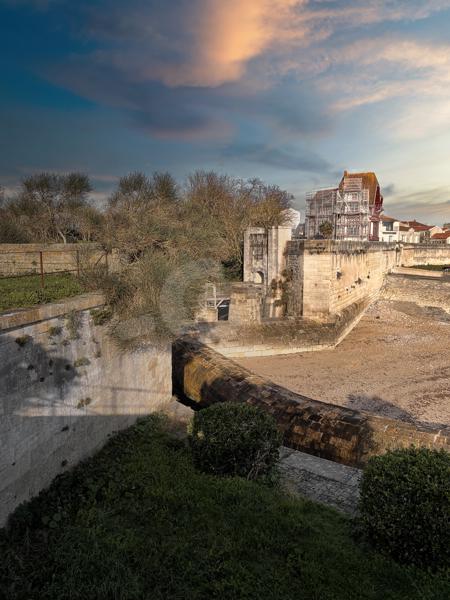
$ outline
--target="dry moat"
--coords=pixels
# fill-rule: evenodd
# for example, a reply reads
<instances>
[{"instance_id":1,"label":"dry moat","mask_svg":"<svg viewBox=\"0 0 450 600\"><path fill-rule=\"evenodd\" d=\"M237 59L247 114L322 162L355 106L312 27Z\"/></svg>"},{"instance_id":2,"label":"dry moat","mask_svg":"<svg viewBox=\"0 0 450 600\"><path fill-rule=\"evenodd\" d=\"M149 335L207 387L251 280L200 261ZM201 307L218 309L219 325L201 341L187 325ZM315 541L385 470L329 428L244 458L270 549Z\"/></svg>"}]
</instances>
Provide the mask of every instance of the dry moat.
<instances>
[{"instance_id":1,"label":"dry moat","mask_svg":"<svg viewBox=\"0 0 450 600\"><path fill-rule=\"evenodd\" d=\"M412 281L401 281L402 290L396 281L393 285L394 293L385 292L383 298L373 305L350 335L335 350L265 357L235 359L239 364L292 390L315 399L416 423L445 424L450 426L450 313L445 309L450 287L450 283ZM427 297L430 301L437 293L441 299L441 307L427 305Z\"/></svg>"}]
</instances>

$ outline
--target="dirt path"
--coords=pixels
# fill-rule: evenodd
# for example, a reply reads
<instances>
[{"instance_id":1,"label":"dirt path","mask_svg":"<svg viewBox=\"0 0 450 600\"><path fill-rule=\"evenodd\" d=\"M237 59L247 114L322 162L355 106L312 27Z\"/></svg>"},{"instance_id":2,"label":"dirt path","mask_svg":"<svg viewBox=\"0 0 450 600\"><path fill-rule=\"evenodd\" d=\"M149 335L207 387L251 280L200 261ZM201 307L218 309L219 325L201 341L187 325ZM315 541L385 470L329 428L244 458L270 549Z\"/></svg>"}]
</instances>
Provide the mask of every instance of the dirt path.
<instances>
[{"instance_id":1,"label":"dirt path","mask_svg":"<svg viewBox=\"0 0 450 600\"><path fill-rule=\"evenodd\" d=\"M354 330L336 349L328 351L255 358L235 359L239 364L288 388L316 399L408 421L450 425L450 314L441 308L421 307L411 302L382 300L373 306Z\"/></svg>"}]
</instances>

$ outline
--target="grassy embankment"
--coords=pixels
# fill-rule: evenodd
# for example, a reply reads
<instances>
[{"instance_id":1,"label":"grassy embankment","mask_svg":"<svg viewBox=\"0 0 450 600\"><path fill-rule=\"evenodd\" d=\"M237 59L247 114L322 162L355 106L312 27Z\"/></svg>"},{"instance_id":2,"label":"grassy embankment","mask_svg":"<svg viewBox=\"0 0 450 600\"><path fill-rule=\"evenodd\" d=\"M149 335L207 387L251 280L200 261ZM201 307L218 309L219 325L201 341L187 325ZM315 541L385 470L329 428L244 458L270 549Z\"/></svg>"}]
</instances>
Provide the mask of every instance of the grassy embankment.
<instances>
[{"instance_id":1,"label":"grassy embankment","mask_svg":"<svg viewBox=\"0 0 450 600\"><path fill-rule=\"evenodd\" d=\"M51 274L45 275L44 288L41 288L41 281L39 275L35 275L13 278L0 278L0 311L18 308L28 307L39 304L57 301L63 298L76 295L82 292L82 287L76 278L69 273L63 273L61 274Z\"/></svg>"},{"instance_id":2,"label":"grassy embankment","mask_svg":"<svg viewBox=\"0 0 450 600\"><path fill-rule=\"evenodd\" d=\"M184 444L166 434L154 416L116 436L95 457L55 480L50 489L15 513L8 536L0 531L0 598L7 600L143 599L156 600L195 599L346 600L442 600L450 597L450 579L401 566L377 554L354 537L350 520L334 511L306 500L290 497L278 490L240 479L222 479L202 474L194 468L189 451Z\"/></svg>"}]
</instances>

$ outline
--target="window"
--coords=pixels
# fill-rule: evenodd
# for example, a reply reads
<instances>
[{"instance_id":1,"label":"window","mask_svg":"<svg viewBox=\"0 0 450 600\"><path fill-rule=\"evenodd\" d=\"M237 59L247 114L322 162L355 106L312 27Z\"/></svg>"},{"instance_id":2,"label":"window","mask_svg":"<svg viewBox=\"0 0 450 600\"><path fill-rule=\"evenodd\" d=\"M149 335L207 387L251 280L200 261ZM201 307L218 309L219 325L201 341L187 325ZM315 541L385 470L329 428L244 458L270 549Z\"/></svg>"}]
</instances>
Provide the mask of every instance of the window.
<instances>
[{"instance_id":1,"label":"window","mask_svg":"<svg viewBox=\"0 0 450 600\"><path fill-rule=\"evenodd\" d=\"M262 234L251 234L250 241L251 253L255 261L260 261L264 259L265 249L266 244L265 241L265 234L261 233Z\"/></svg>"},{"instance_id":2,"label":"window","mask_svg":"<svg viewBox=\"0 0 450 600\"><path fill-rule=\"evenodd\" d=\"M386 232L387 231L394 231L394 223L390 221L386 222L383 222L383 226Z\"/></svg>"}]
</instances>

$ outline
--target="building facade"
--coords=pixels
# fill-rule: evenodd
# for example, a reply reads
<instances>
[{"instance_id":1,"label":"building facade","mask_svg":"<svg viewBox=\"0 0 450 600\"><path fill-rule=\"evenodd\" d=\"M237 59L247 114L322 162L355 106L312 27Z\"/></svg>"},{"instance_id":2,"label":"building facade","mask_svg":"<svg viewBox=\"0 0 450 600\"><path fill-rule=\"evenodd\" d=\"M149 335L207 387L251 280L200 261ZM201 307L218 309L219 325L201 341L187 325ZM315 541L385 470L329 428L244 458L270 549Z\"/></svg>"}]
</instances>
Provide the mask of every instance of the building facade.
<instances>
[{"instance_id":1,"label":"building facade","mask_svg":"<svg viewBox=\"0 0 450 600\"><path fill-rule=\"evenodd\" d=\"M379 241L380 220L383 204L383 198L377 178L374 172L354 173L345 172L337 188L328 188L308 193L306 199L306 215L305 234L308 239L317 239L323 237L329 237L336 240L361 241ZM328 224L330 235L324 236L324 224Z\"/></svg>"},{"instance_id":2,"label":"building facade","mask_svg":"<svg viewBox=\"0 0 450 600\"><path fill-rule=\"evenodd\" d=\"M388 243L394 242L415 243L420 243L420 234L417 232L405 222L403 222L398 219L390 217L386 215L382 215L381 218L380 237L380 241Z\"/></svg>"}]
</instances>

